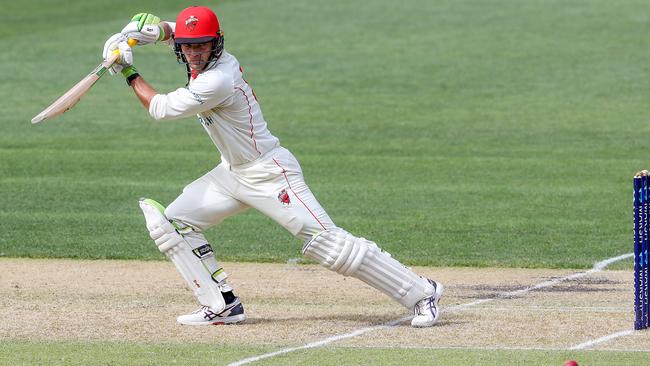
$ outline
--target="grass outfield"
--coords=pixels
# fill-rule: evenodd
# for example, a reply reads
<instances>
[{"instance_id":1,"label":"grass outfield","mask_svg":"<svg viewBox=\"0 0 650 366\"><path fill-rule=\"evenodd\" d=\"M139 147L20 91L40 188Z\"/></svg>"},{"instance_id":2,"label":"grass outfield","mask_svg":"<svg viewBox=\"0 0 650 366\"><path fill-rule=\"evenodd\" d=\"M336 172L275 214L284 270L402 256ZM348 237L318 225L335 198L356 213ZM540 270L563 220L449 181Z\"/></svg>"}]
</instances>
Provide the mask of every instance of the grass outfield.
<instances>
[{"instance_id":1,"label":"grass outfield","mask_svg":"<svg viewBox=\"0 0 650 366\"><path fill-rule=\"evenodd\" d=\"M649 42L643 1L509 1L477 1L331 2L325 7L306 1L224 1L216 6L226 33L226 48L239 58L260 100L271 129L301 160L308 183L338 225L374 240L408 264L539 267L588 267L598 260L631 251L630 179L635 170L650 166L646 156ZM7 46L0 59L8 71L1 89L5 107L0 112L0 218L5 228L0 234L1 256L162 259L148 239L137 203L138 196L150 196L167 204L190 182L218 163L218 153L195 120L153 124L120 77L103 79L75 109L58 119L33 127L28 120L98 63L103 42L135 12L146 8L169 20L182 6L174 2L89 2L78 3L30 1L3 4L1 39ZM228 220L207 234L224 260L280 261L299 256L300 243L268 219L252 211ZM135 52L136 65L154 86L165 92L183 83L183 71L165 46L139 47Z\"/></svg>"},{"instance_id":2,"label":"grass outfield","mask_svg":"<svg viewBox=\"0 0 650 366\"><path fill-rule=\"evenodd\" d=\"M648 167L650 43L646 0L570 0L354 1L206 1L218 12L226 38L226 49L238 57L258 97L272 132L300 159L308 184L339 227L374 240L406 264L432 266L489 266L559 268L590 268L594 262L632 251L631 177L638 170ZM0 257L164 259L149 239L137 201L143 195L169 204L187 184L217 164L220 156L196 119L154 123L120 77L104 77L74 109L57 119L33 127L28 121L98 64L105 39L119 30L134 13L148 11L170 20L186 5L175 1L23 1L0 4L3 77L0 119ZM277 350L266 345L94 343L25 341L9 337L0 341L0 364L192 364L225 363ZM326 348L296 352L262 361L257 364L405 364L558 365L570 357L589 365L644 364L647 352L523 350ZM270 220L251 210L205 233L222 260L283 262L300 256L301 243ZM164 45L137 47L134 64L154 87L164 93L184 84L184 70ZM18 288L8 283L4 290L20 295Z\"/></svg>"},{"instance_id":3,"label":"grass outfield","mask_svg":"<svg viewBox=\"0 0 650 366\"><path fill-rule=\"evenodd\" d=\"M535 366L562 365L566 360L573 359L584 365L643 365L647 359L647 352L641 352L560 351L554 350L471 350L449 349L409 349L335 348L329 347L323 349L299 351L255 362L254 365L279 365L304 364L324 366L355 365L414 365L418 364L457 365L522 365ZM278 350L273 348L217 346L211 345L163 344L89 343L72 343L12 342L0 341L0 365L27 364L68 365L169 365L195 365L200 364L223 365Z\"/></svg>"}]
</instances>

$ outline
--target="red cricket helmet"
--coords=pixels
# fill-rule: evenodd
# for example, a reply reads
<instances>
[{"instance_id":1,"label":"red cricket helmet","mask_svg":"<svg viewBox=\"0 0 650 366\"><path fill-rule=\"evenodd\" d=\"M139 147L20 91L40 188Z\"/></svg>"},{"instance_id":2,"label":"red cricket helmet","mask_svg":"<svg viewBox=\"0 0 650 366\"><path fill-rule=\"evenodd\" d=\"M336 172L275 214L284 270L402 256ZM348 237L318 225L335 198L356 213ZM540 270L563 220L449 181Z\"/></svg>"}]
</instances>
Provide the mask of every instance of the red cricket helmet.
<instances>
[{"instance_id":1,"label":"red cricket helmet","mask_svg":"<svg viewBox=\"0 0 650 366\"><path fill-rule=\"evenodd\" d=\"M188 76L188 80L197 75L197 71L191 69L182 50L181 44L197 44L211 42L212 44L211 55L207 62L203 64L201 71L205 70L209 65L220 58L223 52L224 44L224 39L217 16L212 10L207 7L201 6L191 6L181 11L177 17L174 36L175 52L178 62L186 65Z\"/></svg>"},{"instance_id":2,"label":"red cricket helmet","mask_svg":"<svg viewBox=\"0 0 650 366\"><path fill-rule=\"evenodd\" d=\"M220 38L222 34L217 16L210 8L203 6L191 6L181 11L177 17L174 41L178 44L182 44L203 43Z\"/></svg>"}]
</instances>

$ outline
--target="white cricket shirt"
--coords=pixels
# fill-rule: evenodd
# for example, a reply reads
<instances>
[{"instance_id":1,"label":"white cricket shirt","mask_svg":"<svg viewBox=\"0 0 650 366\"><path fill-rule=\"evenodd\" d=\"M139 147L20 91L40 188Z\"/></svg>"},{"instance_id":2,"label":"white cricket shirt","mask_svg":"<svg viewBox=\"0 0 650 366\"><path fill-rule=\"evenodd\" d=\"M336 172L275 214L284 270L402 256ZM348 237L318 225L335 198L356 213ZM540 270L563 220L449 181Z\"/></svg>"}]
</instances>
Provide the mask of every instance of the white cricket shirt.
<instances>
[{"instance_id":1,"label":"white cricket shirt","mask_svg":"<svg viewBox=\"0 0 650 366\"><path fill-rule=\"evenodd\" d=\"M271 134L263 117L262 112L252 89L243 78L241 68L236 58L224 50L220 58L194 79L190 80L189 85L166 94L158 94L150 101L149 112L155 120L162 120L180 118L196 115L226 162L233 165L243 164L254 160L279 145L279 140Z\"/></svg>"}]
</instances>

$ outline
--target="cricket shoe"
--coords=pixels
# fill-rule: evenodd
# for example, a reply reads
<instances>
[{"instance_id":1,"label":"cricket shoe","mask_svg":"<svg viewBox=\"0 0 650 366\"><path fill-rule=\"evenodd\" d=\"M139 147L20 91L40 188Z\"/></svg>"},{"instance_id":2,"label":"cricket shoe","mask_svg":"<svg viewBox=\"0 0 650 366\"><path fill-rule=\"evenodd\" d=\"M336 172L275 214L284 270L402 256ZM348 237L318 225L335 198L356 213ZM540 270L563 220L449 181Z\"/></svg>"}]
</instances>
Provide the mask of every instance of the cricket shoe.
<instances>
[{"instance_id":1,"label":"cricket shoe","mask_svg":"<svg viewBox=\"0 0 650 366\"><path fill-rule=\"evenodd\" d=\"M204 306L190 314L180 316L177 318L177 322L184 325L217 325L241 323L246 320L243 306L238 297L234 301L229 304L227 304L225 309L218 313L214 312L211 308Z\"/></svg>"},{"instance_id":2,"label":"cricket shoe","mask_svg":"<svg viewBox=\"0 0 650 366\"><path fill-rule=\"evenodd\" d=\"M443 293L444 289L442 284L429 279L428 280L434 288L434 294L419 301L414 308L414 317L411 322L412 327L429 327L435 324L439 316L440 312L438 303Z\"/></svg>"}]
</instances>

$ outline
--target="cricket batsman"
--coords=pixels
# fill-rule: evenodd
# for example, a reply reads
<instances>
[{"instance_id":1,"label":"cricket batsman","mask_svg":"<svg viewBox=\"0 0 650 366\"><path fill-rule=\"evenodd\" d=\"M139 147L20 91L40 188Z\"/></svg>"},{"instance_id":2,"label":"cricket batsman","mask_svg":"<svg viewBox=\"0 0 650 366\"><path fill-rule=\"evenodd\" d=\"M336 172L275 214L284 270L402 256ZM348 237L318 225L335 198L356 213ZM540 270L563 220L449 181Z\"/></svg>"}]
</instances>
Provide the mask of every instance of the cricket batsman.
<instances>
[{"instance_id":1,"label":"cricket batsman","mask_svg":"<svg viewBox=\"0 0 650 366\"><path fill-rule=\"evenodd\" d=\"M121 73L154 120L166 120L196 116L221 154L221 163L185 187L180 195L166 207L151 199L141 199L139 203L144 214L147 228L158 249L171 260L194 293L201 306L195 312L177 317L178 323L190 325L227 324L242 322L246 319L243 306L227 281L228 275L218 263L213 249L202 233L226 218L252 207L274 220L303 242L302 253L329 269L342 275L354 277L384 293L414 313L411 323L413 327L430 327L437 321L440 312L438 303L443 293L443 284L417 275L371 241L354 235L336 226L311 192L305 181L298 161L269 130L254 91L243 77L239 61L224 49L224 37L217 17L211 9L201 6L192 6L181 11L174 22L165 22L150 13L136 14L120 33L115 34L106 41L103 53L104 60L119 52L119 59L110 70L112 74ZM188 84L166 94L158 93L134 68L132 50L126 42L135 38L140 46L164 41L174 49L177 60L186 67Z\"/></svg>"}]
</instances>

